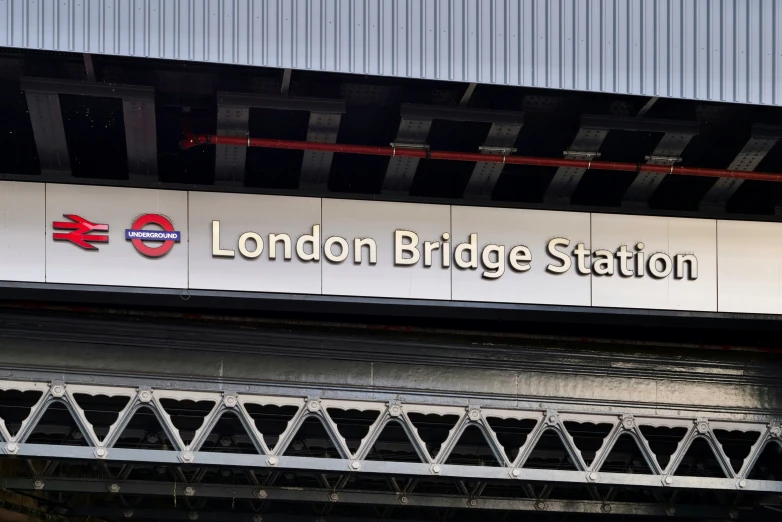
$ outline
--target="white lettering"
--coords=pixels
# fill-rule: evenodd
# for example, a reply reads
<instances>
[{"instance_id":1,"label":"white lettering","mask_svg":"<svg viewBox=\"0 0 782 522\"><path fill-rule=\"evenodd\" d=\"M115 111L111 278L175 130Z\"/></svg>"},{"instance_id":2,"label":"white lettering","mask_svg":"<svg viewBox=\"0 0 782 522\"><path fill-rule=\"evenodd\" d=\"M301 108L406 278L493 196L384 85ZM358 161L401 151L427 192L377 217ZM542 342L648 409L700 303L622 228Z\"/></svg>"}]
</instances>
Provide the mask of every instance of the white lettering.
<instances>
[{"instance_id":1,"label":"white lettering","mask_svg":"<svg viewBox=\"0 0 782 522\"><path fill-rule=\"evenodd\" d=\"M282 241L284 248L284 259L289 261L292 257L292 248L291 239L288 234L269 234L269 258L272 260L276 260L277 256L277 243Z\"/></svg>"},{"instance_id":2,"label":"white lettering","mask_svg":"<svg viewBox=\"0 0 782 522\"><path fill-rule=\"evenodd\" d=\"M614 269L613 256L611 252L607 250L596 250L593 255L598 258L594 261L592 265L595 275L606 275L610 276L614 274Z\"/></svg>"},{"instance_id":3,"label":"white lettering","mask_svg":"<svg viewBox=\"0 0 782 522\"><path fill-rule=\"evenodd\" d=\"M235 257L235 251L228 249L220 249L220 222L217 220L212 220L212 257L227 257L231 258Z\"/></svg>"},{"instance_id":4,"label":"white lettering","mask_svg":"<svg viewBox=\"0 0 782 522\"><path fill-rule=\"evenodd\" d=\"M666 277L672 272L672 262L670 257L664 253L655 253L649 257L648 269L651 276L658 279ZM662 264L662 269L659 268L658 262Z\"/></svg>"},{"instance_id":5,"label":"white lettering","mask_svg":"<svg viewBox=\"0 0 782 522\"><path fill-rule=\"evenodd\" d=\"M531 266L529 262L531 261L531 251L525 246L515 246L510 250L509 257L509 262L512 269L516 271L523 272L530 270Z\"/></svg>"},{"instance_id":6,"label":"white lettering","mask_svg":"<svg viewBox=\"0 0 782 522\"><path fill-rule=\"evenodd\" d=\"M296 255L303 261L314 261L316 262L320 260L320 225L316 224L312 226L312 234L305 234L299 237L296 244ZM310 245L310 252L305 251L305 245Z\"/></svg>"},{"instance_id":7,"label":"white lettering","mask_svg":"<svg viewBox=\"0 0 782 522\"><path fill-rule=\"evenodd\" d=\"M240 235L238 246L240 252L242 256L249 259L253 259L259 257L263 251L264 247L264 243L263 240L259 234L252 232L247 232ZM247 242L251 240L255 242L255 249L250 251L247 247Z\"/></svg>"},{"instance_id":8,"label":"white lettering","mask_svg":"<svg viewBox=\"0 0 782 522\"><path fill-rule=\"evenodd\" d=\"M369 252L369 264L377 264L377 246L375 240L371 238L365 238L361 239L357 238L354 241L354 264L362 264L362 251L363 247L367 247Z\"/></svg>"},{"instance_id":9,"label":"white lettering","mask_svg":"<svg viewBox=\"0 0 782 522\"><path fill-rule=\"evenodd\" d=\"M547 248L549 255L560 261L560 265L549 264L546 269L550 272L558 274L567 272L571 268L572 262L570 257L557 249L558 246L567 247L571 242L565 238L554 238L549 241Z\"/></svg>"},{"instance_id":10,"label":"white lettering","mask_svg":"<svg viewBox=\"0 0 782 522\"><path fill-rule=\"evenodd\" d=\"M349 254L349 247L346 239L338 236L332 236L325 241L324 248L324 254L327 260L334 263L339 263L345 260ZM334 254L332 247L336 244L339 245L340 249L338 254Z\"/></svg>"},{"instance_id":11,"label":"white lettering","mask_svg":"<svg viewBox=\"0 0 782 522\"><path fill-rule=\"evenodd\" d=\"M482 275L483 278L492 279L496 279L502 276L505 270L505 260L504 256L505 250L504 246L489 244L482 251L482 263L486 269Z\"/></svg>"},{"instance_id":12,"label":"white lettering","mask_svg":"<svg viewBox=\"0 0 782 522\"><path fill-rule=\"evenodd\" d=\"M408 266L417 264L420 259L420 252L417 248L419 241L419 237L415 232L404 230L395 230L395 250L394 265ZM403 243L403 239L409 241L407 244ZM404 256L405 253L409 254L409 258Z\"/></svg>"},{"instance_id":13,"label":"white lettering","mask_svg":"<svg viewBox=\"0 0 782 522\"><path fill-rule=\"evenodd\" d=\"M478 269L477 248L477 234L472 232L469 236L469 242L460 244L455 248L454 257L455 257L454 261L456 266L463 269ZM464 259L465 252L467 255L467 260Z\"/></svg>"},{"instance_id":14,"label":"white lettering","mask_svg":"<svg viewBox=\"0 0 782 522\"><path fill-rule=\"evenodd\" d=\"M675 256L676 261L675 278L680 279L684 278L685 264L689 267L687 279L690 280L696 280L698 277L698 262L695 255L689 254L686 255L680 254Z\"/></svg>"}]
</instances>

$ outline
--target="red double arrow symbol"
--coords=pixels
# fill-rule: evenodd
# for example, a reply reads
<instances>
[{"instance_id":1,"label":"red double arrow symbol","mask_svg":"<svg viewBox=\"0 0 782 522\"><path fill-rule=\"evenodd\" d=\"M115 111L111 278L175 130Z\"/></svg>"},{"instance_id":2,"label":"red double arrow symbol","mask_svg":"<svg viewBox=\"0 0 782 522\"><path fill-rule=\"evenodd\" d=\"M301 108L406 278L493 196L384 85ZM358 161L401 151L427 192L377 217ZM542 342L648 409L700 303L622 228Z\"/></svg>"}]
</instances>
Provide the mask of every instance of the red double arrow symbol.
<instances>
[{"instance_id":1,"label":"red double arrow symbol","mask_svg":"<svg viewBox=\"0 0 782 522\"><path fill-rule=\"evenodd\" d=\"M94 232L108 232L110 227L106 224L95 224L77 215L69 214L63 215L70 220L70 222L53 222L53 228L56 230L70 230L70 232L64 233L53 233L53 240L69 241L78 246L86 250L98 250L98 248L90 243L108 243L109 239L108 235L95 234Z\"/></svg>"}]
</instances>

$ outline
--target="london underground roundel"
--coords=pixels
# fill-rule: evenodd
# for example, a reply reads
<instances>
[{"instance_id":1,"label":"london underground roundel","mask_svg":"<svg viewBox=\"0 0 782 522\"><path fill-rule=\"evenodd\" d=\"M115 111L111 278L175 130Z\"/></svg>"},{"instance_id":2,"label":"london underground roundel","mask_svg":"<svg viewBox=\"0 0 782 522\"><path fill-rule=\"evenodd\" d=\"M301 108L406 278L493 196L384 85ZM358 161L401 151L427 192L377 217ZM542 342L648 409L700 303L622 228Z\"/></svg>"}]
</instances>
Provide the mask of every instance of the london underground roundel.
<instances>
[{"instance_id":1,"label":"london underground roundel","mask_svg":"<svg viewBox=\"0 0 782 522\"><path fill-rule=\"evenodd\" d=\"M159 214L144 214L137 218L132 224L130 229L126 229L126 240L129 240L137 251L146 257L157 258L164 256L173 248L174 244L180 242L181 238L181 233L175 230L173 225L169 219ZM151 246L146 243L160 243L156 246ZM151 228L144 228L151 225L154 226Z\"/></svg>"}]
</instances>

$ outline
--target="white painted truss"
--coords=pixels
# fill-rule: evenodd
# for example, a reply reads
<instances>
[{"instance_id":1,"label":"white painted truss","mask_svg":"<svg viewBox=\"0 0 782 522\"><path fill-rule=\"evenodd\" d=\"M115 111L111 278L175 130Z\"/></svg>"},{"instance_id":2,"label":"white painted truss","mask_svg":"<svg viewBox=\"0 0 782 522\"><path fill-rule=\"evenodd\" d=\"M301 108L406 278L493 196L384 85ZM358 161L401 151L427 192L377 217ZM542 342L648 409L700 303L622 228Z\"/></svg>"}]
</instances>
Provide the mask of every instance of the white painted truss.
<instances>
[{"instance_id":1,"label":"white painted truss","mask_svg":"<svg viewBox=\"0 0 782 522\"><path fill-rule=\"evenodd\" d=\"M370 474L563 484L748 491L782 493L782 481L750 479L750 473L768 444L782 444L782 430L778 421L748 422L681 416L637 416L621 413L592 413L576 404L566 410L507 409L452 406L439 404L387 402L220 392L187 391L161 388L100 386L48 382L0 381L0 391L39 392L40 397L13 433L0 417L0 436L2 453L28 458L97 460L111 462L137 462L278 470L309 470L321 473ZM49 408L58 402L66 407L84 437L85 446L32 443L28 440ZM153 412L173 446L171 450L120 448L115 445L135 414L144 408ZM203 447L221 417L230 412L241 421L257 453L253 455L204 451ZM307 419L317 419L322 423L338 454L338 458L290 456L287 451ZM367 459L384 429L396 422L408 436L420 462ZM498 465L488 466L449 463L449 458L465 431L474 427L481 431ZM107 431L99 435L77 400L78 395L127 398L127 402ZM620 437L631 437L636 443L651 474L604 472L602 467ZM544 435L553 433L558 436L576 470L529 468L529 457ZM186 442L162 400L209 402L213 404L199 427ZM248 410L248 405L295 407L296 411L273 446L257 426ZM713 452L725 478L682 475L679 470L682 460L696 440L705 442ZM372 412L377 416L358 446L351 450L332 414L334 410ZM409 418L411 414L446 416L456 420L436 454L431 453L414 422ZM511 460L489 419L531 420L535 424ZM586 459L567 427L568 423L609 424L611 429L592 459ZM641 428L646 427L681 428L685 433L665 465L661 466ZM758 434L741 466L732 463L715 433L719 431Z\"/></svg>"}]
</instances>

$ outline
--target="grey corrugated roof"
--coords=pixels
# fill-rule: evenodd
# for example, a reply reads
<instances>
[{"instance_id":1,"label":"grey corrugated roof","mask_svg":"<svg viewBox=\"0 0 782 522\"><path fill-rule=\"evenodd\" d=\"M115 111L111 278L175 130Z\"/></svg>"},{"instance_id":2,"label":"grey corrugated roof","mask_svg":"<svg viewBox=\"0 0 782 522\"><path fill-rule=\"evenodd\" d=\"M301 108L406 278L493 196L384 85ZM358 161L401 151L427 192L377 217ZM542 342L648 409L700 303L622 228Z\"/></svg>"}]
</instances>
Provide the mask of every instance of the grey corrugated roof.
<instances>
[{"instance_id":1,"label":"grey corrugated roof","mask_svg":"<svg viewBox=\"0 0 782 522\"><path fill-rule=\"evenodd\" d=\"M779 73L782 65L782 3L775 0L0 0L0 46L328 71L471 82L774 105L782 101Z\"/></svg>"}]
</instances>

